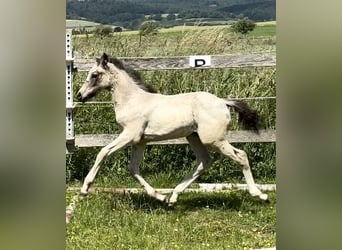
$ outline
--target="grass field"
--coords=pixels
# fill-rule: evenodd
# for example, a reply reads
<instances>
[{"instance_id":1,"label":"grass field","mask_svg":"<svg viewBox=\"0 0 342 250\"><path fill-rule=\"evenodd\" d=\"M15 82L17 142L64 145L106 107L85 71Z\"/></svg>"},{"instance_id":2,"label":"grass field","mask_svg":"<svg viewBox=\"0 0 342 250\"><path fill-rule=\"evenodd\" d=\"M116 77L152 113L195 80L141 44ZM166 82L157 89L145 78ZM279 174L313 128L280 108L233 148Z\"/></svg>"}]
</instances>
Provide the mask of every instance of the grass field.
<instances>
[{"instance_id":1,"label":"grass field","mask_svg":"<svg viewBox=\"0 0 342 250\"><path fill-rule=\"evenodd\" d=\"M82 27L93 27L101 24L99 23L89 21L81 20L66 20L66 27L67 29L76 28L76 29Z\"/></svg>"},{"instance_id":2,"label":"grass field","mask_svg":"<svg viewBox=\"0 0 342 250\"><path fill-rule=\"evenodd\" d=\"M67 226L66 249L229 249L249 249L274 246L276 233L276 192L269 192L271 202L267 205L250 196L247 192L235 190L229 193L185 193L180 196L177 205L171 208L142 194L133 194L126 196L100 193L91 195L77 203L75 217ZM267 24L256 28L252 33L246 36L238 36L231 33L227 27L201 27L184 30L180 27L161 31L155 36L146 36L140 42L137 34L124 32L103 38L80 36L73 36L74 55L91 58L98 57L104 52L118 57L173 56L196 54L221 54L267 52L276 51L275 25ZM141 73L146 82L152 85L161 93L172 94L193 91L207 91L222 97L276 96L276 68L245 68L243 69L226 69L145 71ZM146 150L140 173L156 188L174 187L193 167L194 156L188 145L149 146ZM75 109L75 133L117 133L121 129L114 123L115 115L111 105L84 105ZM253 174L257 183L275 183L275 143L241 143L234 146L245 150L248 154ZM95 181L95 186L110 187L138 187L138 183L130 176L126 167L129 160L130 148L118 151L113 157L106 160ZM201 182L245 182L240 167L228 159L214 152L213 157L215 163L196 181ZM84 178L92 164L99 149L77 149L73 155L67 156L67 186L80 186ZM272 100L252 100L247 102L262 115L262 129L275 128L276 116L276 101ZM74 94L85 80L85 73L77 73L74 77ZM103 93L98 96L97 100L110 101L110 95ZM240 129L233 112L233 123L231 129ZM75 192L66 192L67 205Z\"/></svg>"},{"instance_id":3,"label":"grass field","mask_svg":"<svg viewBox=\"0 0 342 250\"><path fill-rule=\"evenodd\" d=\"M187 25L184 25L180 26L176 26L169 28L162 28L158 31L161 33L180 32L190 31L196 29L194 30L198 30L219 29L229 29L230 25L197 26ZM261 34L265 36L275 35L275 33L276 21L269 21L265 22L256 22L256 27L255 32L250 33L253 34L251 35ZM99 23L82 20L66 20L66 28L70 29L71 28L94 27L95 27L102 24ZM132 31L126 30L121 33L121 34L126 35L136 35L140 32L136 31ZM265 27L266 26L269 28L265 29Z\"/></svg>"},{"instance_id":4,"label":"grass field","mask_svg":"<svg viewBox=\"0 0 342 250\"><path fill-rule=\"evenodd\" d=\"M264 204L240 191L234 191L230 193L212 194L204 193L200 194L186 193L181 196L177 205L171 208L142 194L132 194L127 196L107 194L97 194L79 202L75 219L67 228L67 249L138 249L182 249L186 250L199 249L250 249L275 246L275 206L276 200L275 195L271 193L271 204Z\"/></svg>"}]
</instances>

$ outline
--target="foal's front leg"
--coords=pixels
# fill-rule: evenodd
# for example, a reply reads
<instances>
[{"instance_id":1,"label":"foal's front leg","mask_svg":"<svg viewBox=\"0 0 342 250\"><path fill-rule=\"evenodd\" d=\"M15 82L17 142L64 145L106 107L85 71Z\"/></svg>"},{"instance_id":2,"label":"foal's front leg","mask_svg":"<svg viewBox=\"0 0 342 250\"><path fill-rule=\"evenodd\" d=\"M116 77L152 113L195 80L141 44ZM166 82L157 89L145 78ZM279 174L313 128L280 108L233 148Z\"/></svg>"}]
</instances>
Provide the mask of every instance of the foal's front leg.
<instances>
[{"instance_id":1,"label":"foal's front leg","mask_svg":"<svg viewBox=\"0 0 342 250\"><path fill-rule=\"evenodd\" d=\"M148 182L146 182L144 178L140 175L139 166L142 159L144 148L145 150L145 144L135 144L137 145L132 145L132 152L131 161L129 167L129 169L131 173L139 182L143 187L147 193L149 195L161 201L163 201L166 199L166 195L161 194L156 191L155 190Z\"/></svg>"},{"instance_id":2,"label":"foal's front leg","mask_svg":"<svg viewBox=\"0 0 342 250\"><path fill-rule=\"evenodd\" d=\"M131 143L132 139L132 135L131 137L130 134L123 131L114 141L101 149L96 158L95 162L93 166L87 175L85 179L82 187L80 192L83 196L88 194L88 190L90 186L93 182L100 167L102 163L105 158L119 149Z\"/></svg>"}]
</instances>

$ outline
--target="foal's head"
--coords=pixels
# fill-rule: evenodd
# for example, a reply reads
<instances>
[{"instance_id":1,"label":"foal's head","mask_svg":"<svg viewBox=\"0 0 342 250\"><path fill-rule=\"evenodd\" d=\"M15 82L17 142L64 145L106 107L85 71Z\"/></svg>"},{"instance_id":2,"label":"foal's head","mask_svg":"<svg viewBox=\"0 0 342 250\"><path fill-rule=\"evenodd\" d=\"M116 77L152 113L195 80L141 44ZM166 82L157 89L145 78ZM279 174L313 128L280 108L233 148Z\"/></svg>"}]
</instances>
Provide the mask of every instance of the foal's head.
<instances>
[{"instance_id":1,"label":"foal's head","mask_svg":"<svg viewBox=\"0 0 342 250\"><path fill-rule=\"evenodd\" d=\"M78 100L84 102L88 100L96 95L102 90L107 89L107 90L112 89L115 78L115 68L113 64L109 63L109 56L104 53L101 58L97 60L97 62L90 70L87 77L85 82L80 89L77 94Z\"/></svg>"},{"instance_id":2,"label":"foal's head","mask_svg":"<svg viewBox=\"0 0 342 250\"><path fill-rule=\"evenodd\" d=\"M100 59L97 59L97 63L91 68L89 72L85 82L80 89L77 94L78 100L84 102L95 96L96 94L105 89L110 90L114 87L114 83L118 81L118 72L123 71L127 73L127 74L138 87L147 92L154 93L158 92L150 85L144 83L139 73L130 67L128 66L124 66L120 60L116 58L108 57L108 55L104 53Z\"/></svg>"}]
</instances>

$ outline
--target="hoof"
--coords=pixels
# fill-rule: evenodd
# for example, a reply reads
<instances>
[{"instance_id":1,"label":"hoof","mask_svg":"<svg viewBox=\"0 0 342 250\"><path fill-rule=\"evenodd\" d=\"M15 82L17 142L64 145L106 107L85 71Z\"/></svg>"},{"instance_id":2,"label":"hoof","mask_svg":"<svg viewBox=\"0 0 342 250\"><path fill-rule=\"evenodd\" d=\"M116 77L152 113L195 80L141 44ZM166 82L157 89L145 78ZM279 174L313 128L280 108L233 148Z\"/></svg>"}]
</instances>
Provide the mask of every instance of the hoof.
<instances>
[{"instance_id":1,"label":"hoof","mask_svg":"<svg viewBox=\"0 0 342 250\"><path fill-rule=\"evenodd\" d=\"M84 197L88 196L88 192L82 192L82 191L78 194L80 194L80 196Z\"/></svg>"},{"instance_id":2,"label":"hoof","mask_svg":"<svg viewBox=\"0 0 342 250\"><path fill-rule=\"evenodd\" d=\"M267 194L260 194L259 197L261 201L262 199L262 202L267 203L267 204L271 202L270 201L269 198Z\"/></svg>"},{"instance_id":3,"label":"hoof","mask_svg":"<svg viewBox=\"0 0 342 250\"><path fill-rule=\"evenodd\" d=\"M169 205L167 206L172 207L176 204L177 200L175 199L170 199L172 198L172 194L171 196L167 197L167 199L165 199L165 202Z\"/></svg>"},{"instance_id":4,"label":"hoof","mask_svg":"<svg viewBox=\"0 0 342 250\"><path fill-rule=\"evenodd\" d=\"M264 201L270 201L268 199L268 195L266 194L261 194L260 193L259 198Z\"/></svg>"},{"instance_id":5,"label":"hoof","mask_svg":"<svg viewBox=\"0 0 342 250\"><path fill-rule=\"evenodd\" d=\"M159 193L157 191L156 193L155 191L154 196L157 200L159 200L163 202L167 200L167 196Z\"/></svg>"},{"instance_id":6,"label":"hoof","mask_svg":"<svg viewBox=\"0 0 342 250\"><path fill-rule=\"evenodd\" d=\"M167 201L167 205L170 207L175 207L173 206L177 203L175 202L173 202Z\"/></svg>"}]
</instances>

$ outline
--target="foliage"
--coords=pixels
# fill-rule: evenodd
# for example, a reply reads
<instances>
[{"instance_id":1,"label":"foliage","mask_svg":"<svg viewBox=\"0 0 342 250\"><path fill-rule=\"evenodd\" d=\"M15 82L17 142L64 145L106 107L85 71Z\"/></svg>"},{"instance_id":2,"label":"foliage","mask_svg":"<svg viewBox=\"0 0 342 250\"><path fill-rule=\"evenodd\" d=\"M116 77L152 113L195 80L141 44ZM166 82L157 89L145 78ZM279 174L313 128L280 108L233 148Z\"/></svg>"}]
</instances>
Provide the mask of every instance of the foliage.
<instances>
[{"instance_id":1,"label":"foliage","mask_svg":"<svg viewBox=\"0 0 342 250\"><path fill-rule=\"evenodd\" d=\"M167 19L168 21L175 20L176 20L176 15L172 13L167 15Z\"/></svg>"},{"instance_id":2,"label":"foliage","mask_svg":"<svg viewBox=\"0 0 342 250\"><path fill-rule=\"evenodd\" d=\"M106 26L100 25L96 27L94 31L94 36L102 38L108 36L112 34L113 30L113 28L109 26Z\"/></svg>"},{"instance_id":3,"label":"foliage","mask_svg":"<svg viewBox=\"0 0 342 250\"><path fill-rule=\"evenodd\" d=\"M140 26L139 30L139 34L140 36L155 35L158 33L159 26L158 22L154 21L144 21Z\"/></svg>"},{"instance_id":4,"label":"foliage","mask_svg":"<svg viewBox=\"0 0 342 250\"><path fill-rule=\"evenodd\" d=\"M113 32L122 32L122 28L118 26L114 28Z\"/></svg>"},{"instance_id":5,"label":"foliage","mask_svg":"<svg viewBox=\"0 0 342 250\"><path fill-rule=\"evenodd\" d=\"M244 16L252 20L256 21L275 20L276 18L276 1L274 0L270 0L272 1L263 1L261 2L255 1L247 3L243 3L243 1L237 4L230 6L225 7L220 10L227 13L231 13L234 17L238 17L240 15Z\"/></svg>"},{"instance_id":6,"label":"foliage","mask_svg":"<svg viewBox=\"0 0 342 250\"><path fill-rule=\"evenodd\" d=\"M231 26L231 28L234 32L244 34L246 34L254 30L256 26L256 24L252 21L246 18L241 18L243 19L240 19Z\"/></svg>"}]
</instances>

